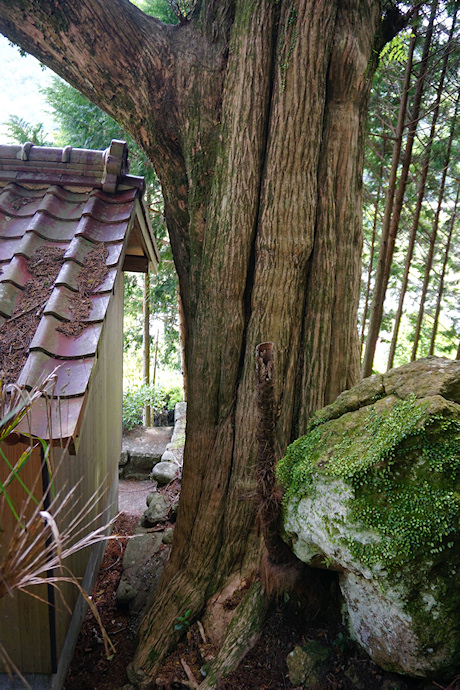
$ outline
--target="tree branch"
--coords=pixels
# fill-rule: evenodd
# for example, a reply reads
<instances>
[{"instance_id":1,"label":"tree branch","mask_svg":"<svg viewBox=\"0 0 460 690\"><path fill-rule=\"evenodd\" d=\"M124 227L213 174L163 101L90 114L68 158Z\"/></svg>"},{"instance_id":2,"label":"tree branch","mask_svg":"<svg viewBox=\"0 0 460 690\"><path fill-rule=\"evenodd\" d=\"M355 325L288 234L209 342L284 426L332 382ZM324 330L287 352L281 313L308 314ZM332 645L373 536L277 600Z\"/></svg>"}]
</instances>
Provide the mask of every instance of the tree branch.
<instances>
[{"instance_id":1,"label":"tree branch","mask_svg":"<svg viewBox=\"0 0 460 690\"><path fill-rule=\"evenodd\" d=\"M158 20L146 15L127 0L80 0L76 3L72 0L42 0L38 3L31 0L0 0L0 32L44 63L108 113L131 132L140 125L148 112L154 117L157 131L161 126L162 136L177 137L177 124L175 103L174 64L170 38L172 27L165 26Z\"/></svg>"},{"instance_id":2,"label":"tree branch","mask_svg":"<svg viewBox=\"0 0 460 690\"><path fill-rule=\"evenodd\" d=\"M427 1L417 2L404 15L396 5L390 5L386 10L382 19L380 32L376 36L375 48L376 52L380 54L386 44L392 40L399 32L406 28L422 6L427 4Z\"/></svg>"}]
</instances>

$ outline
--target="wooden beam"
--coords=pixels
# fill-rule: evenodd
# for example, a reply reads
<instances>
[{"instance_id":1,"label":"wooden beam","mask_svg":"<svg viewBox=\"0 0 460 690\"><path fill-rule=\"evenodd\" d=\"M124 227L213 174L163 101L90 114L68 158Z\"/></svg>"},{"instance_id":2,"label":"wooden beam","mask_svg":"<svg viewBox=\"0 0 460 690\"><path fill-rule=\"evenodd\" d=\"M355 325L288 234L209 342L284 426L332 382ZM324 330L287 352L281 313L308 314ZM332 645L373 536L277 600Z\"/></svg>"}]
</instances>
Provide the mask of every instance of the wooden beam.
<instances>
[{"instance_id":1,"label":"wooden beam","mask_svg":"<svg viewBox=\"0 0 460 690\"><path fill-rule=\"evenodd\" d=\"M123 267L123 271L139 272L144 273L148 273L148 261L147 257L143 256L126 255L124 260Z\"/></svg>"}]
</instances>

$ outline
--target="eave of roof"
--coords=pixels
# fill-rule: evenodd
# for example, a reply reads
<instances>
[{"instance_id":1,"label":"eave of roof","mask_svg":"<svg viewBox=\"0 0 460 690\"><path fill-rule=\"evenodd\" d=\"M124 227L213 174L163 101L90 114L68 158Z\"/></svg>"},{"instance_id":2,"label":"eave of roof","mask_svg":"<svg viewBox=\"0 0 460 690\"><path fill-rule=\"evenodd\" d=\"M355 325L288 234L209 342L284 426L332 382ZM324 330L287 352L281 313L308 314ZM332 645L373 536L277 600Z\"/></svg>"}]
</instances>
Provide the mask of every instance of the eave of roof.
<instances>
[{"instance_id":1,"label":"eave of roof","mask_svg":"<svg viewBox=\"0 0 460 690\"><path fill-rule=\"evenodd\" d=\"M44 374L56 372L57 378L53 394L55 423L51 433L48 427L45 401L36 405L31 425L24 420L19 429L22 433L54 440L73 438L78 432L88 385L96 358L99 340L116 281L122 270L132 228L137 227L146 259L155 269L158 263L158 252L142 199L144 185L143 178L128 175L127 147L124 142L114 141L106 152L71 148L59 149L31 146L0 146L0 330L12 329L12 322L26 317L21 305L33 278L31 265L45 252L54 252L62 263L49 287L49 293L35 316L36 329L30 338L24 363L18 376L17 384L32 389ZM90 289L81 287L88 276L87 262L101 247L104 256L101 282ZM87 313L75 318L75 302L83 293L87 300ZM60 332L64 324L74 327L77 319L81 332L77 337Z\"/></svg>"}]
</instances>

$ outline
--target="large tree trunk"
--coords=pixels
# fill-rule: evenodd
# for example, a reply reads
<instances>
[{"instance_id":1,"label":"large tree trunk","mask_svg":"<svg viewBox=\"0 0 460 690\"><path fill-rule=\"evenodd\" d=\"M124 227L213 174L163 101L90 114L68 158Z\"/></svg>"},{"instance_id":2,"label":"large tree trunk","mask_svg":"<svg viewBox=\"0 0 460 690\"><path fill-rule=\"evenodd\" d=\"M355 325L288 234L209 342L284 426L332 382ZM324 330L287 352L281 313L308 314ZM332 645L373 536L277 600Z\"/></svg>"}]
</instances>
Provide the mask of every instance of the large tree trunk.
<instances>
[{"instance_id":1,"label":"large tree trunk","mask_svg":"<svg viewBox=\"0 0 460 690\"><path fill-rule=\"evenodd\" d=\"M254 351L258 342L273 341L277 366L275 451L281 457L290 441L305 430L310 414L359 380L357 313L361 252L361 195L364 122L370 85L379 49L393 34L394 26L381 24L379 0L202 0L189 21L172 28L144 15L124 0L59 1L0 0L0 29L51 66L122 123L144 147L155 166L163 187L166 217L179 278L184 317L188 407L182 490L172 551L153 606L142 623L132 676L148 685L158 661L175 642L174 619L188 609L198 615L207 600L231 581L233 588L256 577L260 545L255 530L256 403L254 389Z\"/></svg>"}]
</instances>

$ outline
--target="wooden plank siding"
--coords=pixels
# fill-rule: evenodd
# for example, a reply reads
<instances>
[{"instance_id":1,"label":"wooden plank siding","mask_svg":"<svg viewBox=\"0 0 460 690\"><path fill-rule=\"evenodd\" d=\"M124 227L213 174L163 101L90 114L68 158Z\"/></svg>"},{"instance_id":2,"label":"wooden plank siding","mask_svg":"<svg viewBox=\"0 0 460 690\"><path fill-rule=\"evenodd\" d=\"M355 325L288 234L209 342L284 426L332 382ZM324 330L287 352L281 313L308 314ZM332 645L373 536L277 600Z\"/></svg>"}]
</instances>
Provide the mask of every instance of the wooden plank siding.
<instances>
[{"instance_id":1,"label":"wooden plank siding","mask_svg":"<svg viewBox=\"0 0 460 690\"><path fill-rule=\"evenodd\" d=\"M111 301L98 349L98 358L88 386L88 398L77 444L77 455L66 454L65 463L69 485L73 486L80 481L78 495L81 499L79 505L83 506L90 497L99 489L106 492L91 511L87 511L88 523L101 512L105 513L103 519L98 522L97 526L109 521L117 512L118 465L121 447L122 427L122 341L123 319L123 276L119 275L116 284L116 291ZM89 558L89 548L70 557L68 565L75 575L82 578L85 573ZM69 613L62 611L57 618L57 635L58 657L61 652L71 617ZM66 600L73 610L78 594L76 588L69 584L63 587ZM109 507L110 494L115 497L115 502Z\"/></svg>"},{"instance_id":2,"label":"wooden plank siding","mask_svg":"<svg viewBox=\"0 0 460 690\"><path fill-rule=\"evenodd\" d=\"M78 505L58 523L61 531L99 488L105 492L96 505L86 511L86 524L90 523L99 513L105 513L96 526L106 523L117 511L118 462L121 446L122 424L122 340L123 318L123 275L119 273L115 286L115 293L111 299L98 347L97 360L92 372L87 391L87 398L78 437L75 442L76 455L54 448L55 462L60 466L55 478L56 491L79 484L76 494ZM58 664L65 642L73 610L78 597L78 589L70 584L62 584L61 589L69 612L56 595L56 606L51 617L55 619L55 632L51 629L46 605L20 593L0 600L0 629L3 643L14 663L25 673L55 673L57 669L52 663L53 655ZM69 558L65 563L78 578L85 576L91 549L86 549ZM23 477L25 482L33 482L34 475L40 471L40 454L38 449L26 467ZM12 462L24 448L23 444L3 447ZM6 515L2 537L5 542L12 525L12 517ZM98 563L92 563L92 570L97 571ZM70 649L73 645L67 641L66 648ZM39 481L40 492L43 487Z\"/></svg>"},{"instance_id":3,"label":"wooden plank siding","mask_svg":"<svg viewBox=\"0 0 460 690\"><path fill-rule=\"evenodd\" d=\"M23 592L16 592L13 597L8 595L0 599L0 640L14 664L26 672L38 668L44 673L51 673L52 667L48 605ZM40 450L36 448L20 473L25 484L31 488L36 482L36 499L42 499L41 460ZM16 527L16 521L9 507L4 502L1 514L0 556L2 560L8 543L8 538ZM8 493L13 500L18 513L26 498L26 493L16 479L8 486ZM2 443L0 447L13 465L17 462L27 445L20 443L12 447ZM30 591L48 601L47 586L39 586ZM3 482L9 473L5 463L0 462L0 477ZM35 504L29 503L25 515L29 518L35 507ZM27 630L27 640L23 640L23 630Z\"/></svg>"}]
</instances>

